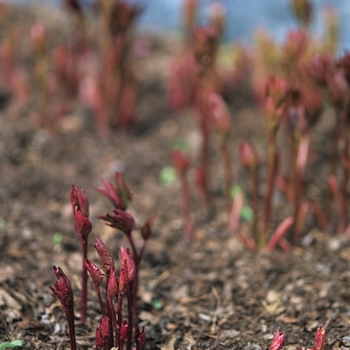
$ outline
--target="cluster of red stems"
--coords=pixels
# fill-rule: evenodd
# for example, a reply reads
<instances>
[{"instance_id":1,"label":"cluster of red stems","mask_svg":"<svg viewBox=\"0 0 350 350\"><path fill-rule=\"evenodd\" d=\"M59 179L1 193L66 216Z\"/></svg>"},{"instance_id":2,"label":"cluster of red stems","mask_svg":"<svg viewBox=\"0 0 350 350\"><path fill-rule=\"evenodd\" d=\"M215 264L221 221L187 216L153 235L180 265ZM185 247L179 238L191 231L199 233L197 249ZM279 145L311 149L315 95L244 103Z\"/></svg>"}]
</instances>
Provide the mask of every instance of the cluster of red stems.
<instances>
[{"instance_id":1,"label":"cluster of red stems","mask_svg":"<svg viewBox=\"0 0 350 350\"><path fill-rule=\"evenodd\" d=\"M75 101L93 113L99 134L105 135L113 128L124 128L133 124L134 108L138 90L138 81L135 67L137 60L143 51L134 49L132 42L132 28L141 10L139 6L120 0L96 0L90 3L91 9L82 6L82 0L61 0L67 11L67 15L71 21L72 29L66 42L53 44L48 29L44 23L38 22L32 25L28 34L23 32L18 28L9 27L0 44L0 58L1 64L0 75L4 90L9 92L14 106L26 108L34 100L39 107L34 118L39 125L54 133L62 118L70 114L76 108ZM31 70L24 70L20 62L18 49L24 41L29 41L33 58ZM0 16L3 23L10 23L12 13L9 5L4 0L0 5Z\"/></svg>"},{"instance_id":2,"label":"cluster of red stems","mask_svg":"<svg viewBox=\"0 0 350 350\"><path fill-rule=\"evenodd\" d=\"M134 339L137 350L144 350L146 339L144 327L141 331L136 323L137 313L137 299L139 268L147 242L151 235L151 227L154 220L154 216L144 223L141 229L141 234L143 241L142 249L137 249L133 236L133 231L136 226L134 218L125 210L133 197L119 172L115 174L115 185L103 180L104 188L96 188L96 190L108 199L114 207L113 214L107 214L99 217L108 225L124 233L128 240L131 250L121 247L119 252L120 264L119 277L117 277L113 256L107 247L100 239L96 238L94 246L103 266L99 268L92 260L87 258L88 242L88 237L92 229L92 225L89 219L89 202L85 191L73 185L70 194L70 200L72 205L74 217L74 228L81 242L83 259L82 270L81 315L80 321L84 324L86 319L87 299L87 271L91 277L101 310L102 316L99 326L96 330L96 349L108 350L114 347L122 350L125 344L127 350L131 350ZM72 350L77 349L76 342L74 320L74 302L73 291L69 280L60 267L53 267L57 279L54 286L50 288L60 301L68 321L71 347ZM124 294L127 298L127 318L124 318L122 307ZM105 280L105 303L103 300L100 288L104 278Z\"/></svg>"},{"instance_id":3,"label":"cluster of red stems","mask_svg":"<svg viewBox=\"0 0 350 350\"><path fill-rule=\"evenodd\" d=\"M310 348L306 348L306 350L323 350L325 345L326 337L326 333L323 327L320 327L316 330L315 337L314 341L316 345ZM269 350L280 350L283 348L285 337L284 333L283 335L279 330L275 333L275 335L273 339L269 348ZM298 346L296 350L302 350L302 348Z\"/></svg>"},{"instance_id":4,"label":"cluster of red stems","mask_svg":"<svg viewBox=\"0 0 350 350\"><path fill-rule=\"evenodd\" d=\"M285 42L279 46L266 36L258 33L257 42L258 46L252 58L244 49L239 50L234 73L224 77L216 64L219 42L225 21L223 8L215 4L211 10L210 25L198 26L195 21L198 4L197 0L185 0L184 12L185 50L174 64L174 69L169 81L170 105L175 110L190 106L195 111L202 137L200 163L196 168L196 183L206 203L210 204L208 185L209 175L209 137L212 130L216 130L219 137L224 173L225 194L229 215L229 226L252 251L263 249L272 250L278 246L285 250L294 245L300 244L308 213L312 213L319 227L326 231L332 229L332 219L337 215L338 224L335 231L340 234L350 231L347 215L348 209L348 189L350 174L349 128L350 108L350 52L346 52L339 58L334 58L336 21L332 12L328 19L328 37L319 45L312 39L308 29L312 18L312 3L308 0L291 0L292 8L300 25L299 29L288 32ZM262 161L260 156L251 142L243 141L239 148L239 158L244 169L248 172L251 186L249 205L254 215L248 228L242 224L241 213L246 200L242 191L231 197L231 190L234 183L233 169L228 143L232 127L232 120L227 106L221 94L228 83L241 84L247 76L251 79L252 90L263 109L267 127L267 160L266 183L263 201L259 197L259 185ZM334 111L333 147L331 153L324 206L314 199L306 197L305 174L310 152L310 137L325 107ZM189 211L190 197L187 180L187 173L190 167L190 161L182 151L174 151L173 156L174 164L180 175L183 191L183 201L185 228L188 239L192 238ZM286 197L291 209L291 215L285 218L271 233L274 210L274 195L276 188ZM282 159L277 139L281 129L285 130L289 146L287 158ZM281 159L289 165L288 174L280 174ZM336 203L336 215L332 209L332 202Z\"/></svg>"}]
</instances>

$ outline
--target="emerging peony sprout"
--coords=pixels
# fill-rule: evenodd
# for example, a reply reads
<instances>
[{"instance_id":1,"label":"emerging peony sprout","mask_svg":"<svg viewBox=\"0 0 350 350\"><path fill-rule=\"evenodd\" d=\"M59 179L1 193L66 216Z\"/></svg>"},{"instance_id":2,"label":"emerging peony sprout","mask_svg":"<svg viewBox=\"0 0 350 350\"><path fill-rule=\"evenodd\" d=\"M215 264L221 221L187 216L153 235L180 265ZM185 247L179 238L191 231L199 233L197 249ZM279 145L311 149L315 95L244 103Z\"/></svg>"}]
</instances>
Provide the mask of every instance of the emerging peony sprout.
<instances>
[{"instance_id":1,"label":"emerging peony sprout","mask_svg":"<svg viewBox=\"0 0 350 350\"><path fill-rule=\"evenodd\" d=\"M115 209L113 212L113 215L108 214L101 216L99 216L99 218L107 222L107 225L123 232L125 235L130 236L131 232L135 229L136 224L134 219L131 214L119 209Z\"/></svg>"},{"instance_id":2,"label":"emerging peony sprout","mask_svg":"<svg viewBox=\"0 0 350 350\"><path fill-rule=\"evenodd\" d=\"M73 185L70 192L70 199L73 211L74 217L74 227L76 232L80 239L82 250L83 255L82 278L82 284L81 307L81 322L85 324L86 314L87 292L87 271L83 260L87 259L88 236L92 229L92 225L89 219L89 203L88 198L84 189L80 190L77 186Z\"/></svg>"},{"instance_id":3,"label":"emerging peony sprout","mask_svg":"<svg viewBox=\"0 0 350 350\"><path fill-rule=\"evenodd\" d=\"M101 194L105 197L111 202L115 209L119 209L125 211L132 199L132 194L123 179L120 173L116 171L115 176L115 185L112 184L105 180L102 180L104 188L95 187L95 189Z\"/></svg>"},{"instance_id":4,"label":"emerging peony sprout","mask_svg":"<svg viewBox=\"0 0 350 350\"><path fill-rule=\"evenodd\" d=\"M54 293L59 300L62 306L64 312L66 316L68 323L70 340L71 348L72 350L76 350L76 339L75 335L74 314L74 298L72 288L69 280L60 267L52 266L57 279L55 283L54 287L49 286L50 290Z\"/></svg>"},{"instance_id":5,"label":"emerging peony sprout","mask_svg":"<svg viewBox=\"0 0 350 350\"><path fill-rule=\"evenodd\" d=\"M283 334L278 330L275 334L270 346L269 350L281 350L284 344L285 335Z\"/></svg>"},{"instance_id":6,"label":"emerging peony sprout","mask_svg":"<svg viewBox=\"0 0 350 350\"><path fill-rule=\"evenodd\" d=\"M103 264L104 269L109 273L109 271L113 268L115 269L114 261L113 257L111 253L105 244L98 238L97 239L96 237L94 246Z\"/></svg>"},{"instance_id":7,"label":"emerging peony sprout","mask_svg":"<svg viewBox=\"0 0 350 350\"><path fill-rule=\"evenodd\" d=\"M99 326L96 330L96 338L95 342L96 346L96 349L108 349L108 345L110 337L110 329L109 325L110 321L107 315L103 315Z\"/></svg>"},{"instance_id":8,"label":"emerging peony sprout","mask_svg":"<svg viewBox=\"0 0 350 350\"><path fill-rule=\"evenodd\" d=\"M152 233L152 226L156 218L156 215L154 215L146 221L143 225L141 229L141 235L145 242L146 241L150 238L150 237Z\"/></svg>"}]
</instances>

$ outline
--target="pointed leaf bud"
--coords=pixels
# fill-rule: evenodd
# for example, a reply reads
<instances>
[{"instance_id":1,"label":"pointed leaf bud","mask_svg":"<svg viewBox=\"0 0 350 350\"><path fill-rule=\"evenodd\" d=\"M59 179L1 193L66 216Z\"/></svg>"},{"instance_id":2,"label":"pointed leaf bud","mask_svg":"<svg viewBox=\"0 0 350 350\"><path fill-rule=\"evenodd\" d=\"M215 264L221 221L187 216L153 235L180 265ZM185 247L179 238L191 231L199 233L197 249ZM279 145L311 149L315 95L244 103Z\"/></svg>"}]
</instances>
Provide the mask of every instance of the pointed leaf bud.
<instances>
[{"instance_id":1,"label":"pointed leaf bud","mask_svg":"<svg viewBox=\"0 0 350 350\"><path fill-rule=\"evenodd\" d=\"M281 350L283 346L285 337L284 334L280 333L279 329L275 334L275 335L271 343L269 350Z\"/></svg>"},{"instance_id":2,"label":"pointed leaf bud","mask_svg":"<svg viewBox=\"0 0 350 350\"><path fill-rule=\"evenodd\" d=\"M117 229L121 231L127 235L128 236L130 236L131 232L135 229L136 224L134 219L131 214L119 209L115 209L112 216L108 214L101 216L98 217L101 219L107 221L107 225Z\"/></svg>"},{"instance_id":3,"label":"pointed leaf bud","mask_svg":"<svg viewBox=\"0 0 350 350\"><path fill-rule=\"evenodd\" d=\"M108 343L109 337L110 337L109 318L107 315L104 315L101 320L99 326L96 330L96 339L95 343L96 345L96 349L105 348Z\"/></svg>"},{"instance_id":4,"label":"pointed leaf bud","mask_svg":"<svg viewBox=\"0 0 350 350\"><path fill-rule=\"evenodd\" d=\"M122 294L125 292L127 284L129 283L129 281L126 270L122 267L120 270L119 277L119 293Z\"/></svg>"},{"instance_id":5,"label":"pointed leaf bud","mask_svg":"<svg viewBox=\"0 0 350 350\"><path fill-rule=\"evenodd\" d=\"M326 333L324 328L323 327L319 327L316 332L315 337L315 346L311 349L314 350L323 350L325 345L325 341Z\"/></svg>"},{"instance_id":6,"label":"pointed leaf bud","mask_svg":"<svg viewBox=\"0 0 350 350\"><path fill-rule=\"evenodd\" d=\"M52 266L57 279L53 287L49 286L50 290L54 293L61 303L63 309L66 314L74 313L74 298L72 288L69 280L60 267Z\"/></svg>"},{"instance_id":7,"label":"pointed leaf bud","mask_svg":"<svg viewBox=\"0 0 350 350\"><path fill-rule=\"evenodd\" d=\"M72 206L74 216L77 210L80 211L87 219L89 216L89 201L86 193L84 189L79 190L78 186L72 185L70 193L70 199Z\"/></svg>"},{"instance_id":8,"label":"pointed leaf bud","mask_svg":"<svg viewBox=\"0 0 350 350\"><path fill-rule=\"evenodd\" d=\"M251 172L255 172L261 161L259 156L251 143L247 141L245 141L241 143L239 150L239 154L242 165L246 168L247 171Z\"/></svg>"},{"instance_id":9,"label":"pointed leaf bud","mask_svg":"<svg viewBox=\"0 0 350 350\"><path fill-rule=\"evenodd\" d=\"M121 326L120 333L120 340L122 341L127 339L128 337L128 321L126 320L124 320Z\"/></svg>"},{"instance_id":10,"label":"pointed leaf bud","mask_svg":"<svg viewBox=\"0 0 350 350\"><path fill-rule=\"evenodd\" d=\"M83 240L87 240L87 238L92 229L92 225L89 219L82 214L77 208L75 213L74 220L74 228L79 237Z\"/></svg>"},{"instance_id":11,"label":"pointed leaf bud","mask_svg":"<svg viewBox=\"0 0 350 350\"><path fill-rule=\"evenodd\" d=\"M154 215L146 221L143 225L141 229L141 235L145 241L149 239L152 233L152 227L154 220L155 222L156 216L157 215Z\"/></svg>"},{"instance_id":12,"label":"pointed leaf bud","mask_svg":"<svg viewBox=\"0 0 350 350\"><path fill-rule=\"evenodd\" d=\"M101 180L105 188L94 188L111 202L115 209L119 209L125 211L132 199L132 195L128 187L124 181L120 173L116 171L115 176L115 186L105 180Z\"/></svg>"},{"instance_id":13,"label":"pointed leaf bud","mask_svg":"<svg viewBox=\"0 0 350 350\"><path fill-rule=\"evenodd\" d=\"M115 268L114 261L112 255L109 250L106 246L100 239L97 238L96 237L94 246L106 271L110 272L109 271L113 268L114 269Z\"/></svg>"},{"instance_id":14,"label":"pointed leaf bud","mask_svg":"<svg viewBox=\"0 0 350 350\"><path fill-rule=\"evenodd\" d=\"M144 327L143 327L141 332L137 324L137 326L135 328L135 334L136 346L136 350L143 350L145 349L146 341L146 336L144 331Z\"/></svg>"},{"instance_id":15,"label":"pointed leaf bud","mask_svg":"<svg viewBox=\"0 0 350 350\"><path fill-rule=\"evenodd\" d=\"M100 286L103 280L103 275L100 268L99 268L89 259L84 259L83 262L85 267L89 273L95 286Z\"/></svg>"},{"instance_id":16,"label":"pointed leaf bud","mask_svg":"<svg viewBox=\"0 0 350 350\"><path fill-rule=\"evenodd\" d=\"M111 298L115 297L118 293L119 289L118 282L115 275L115 271L114 266L110 271L110 275L108 280L107 293L110 298Z\"/></svg>"},{"instance_id":17,"label":"pointed leaf bud","mask_svg":"<svg viewBox=\"0 0 350 350\"><path fill-rule=\"evenodd\" d=\"M229 132L231 128L231 120L229 112L227 106L222 97L218 94L214 93L208 95L207 104L209 114L215 124L218 131L222 136L226 136Z\"/></svg>"},{"instance_id":18,"label":"pointed leaf bud","mask_svg":"<svg viewBox=\"0 0 350 350\"><path fill-rule=\"evenodd\" d=\"M120 258L122 267L127 273L128 281L130 281L134 279L135 273L135 264L133 259L130 254L129 250L122 247L120 247Z\"/></svg>"},{"instance_id":19,"label":"pointed leaf bud","mask_svg":"<svg viewBox=\"0 0 350 350\"><path fill-rule=\"evenodd\" d=\"M266 96L271 96L273 101L276 108L278 107L286 100L288 92L288 84L285 79L278 77L274 76L270 76L267 80L266 85Z\"/></svg>"}]
</instances>

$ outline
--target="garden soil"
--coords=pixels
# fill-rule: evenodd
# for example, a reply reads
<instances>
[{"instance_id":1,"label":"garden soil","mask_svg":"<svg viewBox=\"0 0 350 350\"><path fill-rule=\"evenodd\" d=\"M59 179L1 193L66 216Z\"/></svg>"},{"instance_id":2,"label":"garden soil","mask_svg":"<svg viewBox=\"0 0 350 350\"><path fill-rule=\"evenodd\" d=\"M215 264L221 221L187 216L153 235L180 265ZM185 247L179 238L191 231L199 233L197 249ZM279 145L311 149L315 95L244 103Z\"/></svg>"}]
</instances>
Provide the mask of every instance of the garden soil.
<instances>
[{"instance_id":1,"label":"garden soil","mask_svg":"<svg viewBox=\"0 0 350 350\"><path fill-rule=\"evenodd\" d=\"M71 112L60 120L52 131L37 126L35 104L20 109L4 91L0 123L0 341L23 340L23 349L69 349L67 322L59 303L48 287L56 282L52 266L60 266L70 278L75 294L78 349L94 349L95 332L100 318L98 302L89 280L87 320L85 325L79 324L81 257L79 240L74 231L69 192L72 184L85 189L89 198L93 229L89 237L89 257L98 262L93 246L96 236L105 242L117 259L120 246L129 246L123 234L105 225L97 216L112 212L111 204L95 190L103 179L113 182L114 171L120 171L134 196L128 211L135 217L137 228L134 233L138 246L142 243L138 229L151 215L157 215L141 266L138 306L140 327L145 326L147 341L146 349L267 349L277 329L286 334L285 349L294 349L298 346L311 347L316 329L322 325L327 333L326 349L350 349L350 242L348 238L320 231L314 219L309 214L301 245L285 252L278 248L271 253L249 251L228 227L228 214L223 193L223 172L217 137L212 133L210 152L210 202L206 207L195 186L194 166L197 162L201 137L196 120L191 109L175 112L168 108L166 79L175 55L179 53L180 42L177 37L141 36L139 40L148 47L148 53L139 65L140 88L133 125L126 130L112 130L108 136L98 136L92 116L76 102ZM266 161L266 126L261 109L256 104L245 84L225 90L225 97L230 107L233 125L229 143L236 183L249 195L248 176L238 162L238 148L241 141L248 140L255 144L265 165ZM312 135L312 153L306 175L307 186L305 194L317 199L322 198L330 146L329 127L334 117L327 109ZM191 215L194 239L186 241L183 226L180 180L165 184L160 180L163 169L172 165L171 154L174 145L186 142L191 168L188 174L191 194ZM271 229L291 212L283 195L276 191L274 199L275 214ZM47 21L47 11L19 13L15 17L23 24L30 18ZM285 147L286 137L279 139L281 150ZM265 189L263 180L260 190L262 202ZM53 27L59 22L56 18L50 23Z\"/></svg>"}]
</instances>

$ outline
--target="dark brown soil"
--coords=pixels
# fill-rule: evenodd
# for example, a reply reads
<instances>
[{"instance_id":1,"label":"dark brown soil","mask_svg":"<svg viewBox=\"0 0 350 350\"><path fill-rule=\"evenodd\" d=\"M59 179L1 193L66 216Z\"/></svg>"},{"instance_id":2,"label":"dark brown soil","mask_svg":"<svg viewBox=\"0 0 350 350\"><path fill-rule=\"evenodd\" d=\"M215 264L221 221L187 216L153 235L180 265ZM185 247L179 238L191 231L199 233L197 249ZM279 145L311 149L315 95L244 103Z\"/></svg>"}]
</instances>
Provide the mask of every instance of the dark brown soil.
<instances>
[{"instance_id":1,"label":"dark brown soil","mask_svg":"<svg viewBox=\"0 0 350 350\"><path fill-rule=\"evenodd\" d=\"M102 239L117 256L119 245L127 246L126 237L101 223L96 217L112 210L108 202L93 189L104 179L112 181L114 172L119 170L135 195L129 210L140 225L153 214L157 214L153 235L149 241L141 267L139 298L139 323L146 328L147 349L267 349L277 328L286 334L286 346L312 346L315 329L323 325L327 333L327 349L350 349L350 243L348 238L329 237L317 229L313 220L309 220L302 246L287 253L277 250L270 254L249 252L229 230L225 201L221 191L223 175L217 141L213 134L211 154L211 206L208 214L193 184L193 170L189 173L192 194L191 213L195 234L193 242L186 242L182 226L180 187L178 180L167 187L159 182L160 171L171 164L171 152L174 142L179 139L187 141L193 164L197 159L200 135L191 111L175 113L168 110L166 92L166 77L176 41L154 38L149 41L152 49L142 65L141 89L137 105L135 125L126 131L112 132L109 137L99 137L85 111L78 107L60 122L53 133L37 127L33 117L35 106L20 110L10 102L0 113L0 252L0 341L22 339L24 349L68 349L69 345L66 321L58 301L48 288L55 280L52 265L60 266L70 278L76 294L78 349L94 349L94 334L100 317L97 300L91 288L88 299L88 317L86 326L79 325L79 297L81 262L79 239L74 232L69 192L72 184L85 188L90 199L92 220L94 227L89 239L89 256L96 260L93 244L95 237ZM262 114L244 88L229 92L234 127L230 142L236 182L248 190L246 175L239 165L237 151L239 143L246 139L252 140L263 154L266 144L266 131ZM309 185L308 191L319 195L325 167L320 156L325 151L327 112L313 141L313 147L320 145L318 161L308 173L308 179L317 179ZM285 199L279 195L275 205L285 211ZM62 241L57 243L54 239L56 233L62 233Z\"/></svg>"}]
</instances>

